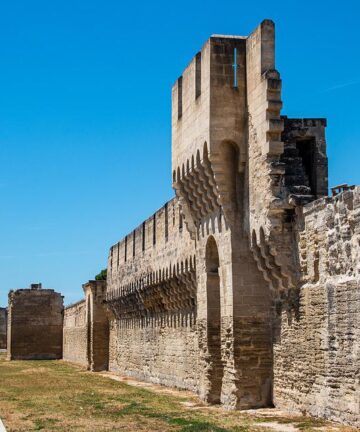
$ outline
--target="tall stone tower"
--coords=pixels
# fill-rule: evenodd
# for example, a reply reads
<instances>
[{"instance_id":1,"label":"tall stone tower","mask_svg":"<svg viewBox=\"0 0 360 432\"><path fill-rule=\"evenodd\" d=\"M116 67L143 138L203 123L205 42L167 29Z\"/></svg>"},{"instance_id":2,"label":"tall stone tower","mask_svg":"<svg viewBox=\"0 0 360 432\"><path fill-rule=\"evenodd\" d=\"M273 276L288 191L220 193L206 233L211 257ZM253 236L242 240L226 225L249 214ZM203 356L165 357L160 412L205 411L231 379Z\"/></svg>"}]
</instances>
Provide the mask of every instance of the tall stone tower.
<instances>
[{"instance_id":1,"label":"tall stone tower","mask_svg":"<svg viewBox=\"0 0 360 432\"><path fill-rule=\"evenodd\" d=\"M283 359L279 335L284 327L283 314L294 315L301 285L304 281L304 254L299 248L304 222L302 217L304 205L327 194L327 164L324 119L290 119L281 115L281 79L275 68L274 23L265 19L249 37L215 35L210 38L177 80L172 90L172 179L176 196L109 250L106 303L110 312L109 369L154 382L193 390L208 402L241 409L269 406L275 401L276 376L274 372Z\"/></svg>"},{"instance_id":2,"label":"tall stone tower","mask_svg":"<svg viewBox=\"0 0 360 432\"><path fill-rule=\"evenodd\" d=\"M197 293L197 311L201 362L200 393L205 400L240 408L268 405L272 399L272 342L276 332L276 302L290 303L298 284L299 272L292 221L299 205L327 194L327 163L324 134L325 120L290 120L279 115L282 107L280 74L275 69L274 22L266 20L248 37L213 35L194 58L172 88L172 157L173 185L185 218L185 223L196 245Z\"/></svg>"}]
</instances>

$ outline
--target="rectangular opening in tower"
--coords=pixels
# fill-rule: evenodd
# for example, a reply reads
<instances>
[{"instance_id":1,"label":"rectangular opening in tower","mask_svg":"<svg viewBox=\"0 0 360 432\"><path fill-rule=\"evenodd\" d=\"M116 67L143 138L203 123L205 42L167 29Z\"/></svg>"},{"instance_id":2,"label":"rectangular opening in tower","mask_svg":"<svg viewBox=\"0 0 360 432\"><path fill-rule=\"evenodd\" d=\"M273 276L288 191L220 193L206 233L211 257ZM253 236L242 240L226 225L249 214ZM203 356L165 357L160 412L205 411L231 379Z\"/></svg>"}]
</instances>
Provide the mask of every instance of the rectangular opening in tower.
<instances>
[{"instance_id":1,"label":"rectangular opening in tower","mask_svg":"<svg viewBox=\"0 0 360 432\"><path fill-rule=\"evenodd\" d=\"M201 52L198 52L196 56L195 65L195 98L197 99L201 94Z\"/></svg>"},{"instance_id":2,"label":"rectangular opening in tower","mask_svg":"<svg viewBox=\"0 0 360 432\"><path fill-rule=\"evenodd\" d=\"M178 121L182 116L182 76L178 78Z\"/></svg>"},{"instance_id":3,"label":"rectangular opening in tower","mask_svg":"<svg viewBox=\"0 0 360 432\"><path fill-rule=\"evenodd\" d=\"M308 180L312 195L317 195L316 178L317 173L316 170L316 164L315 141L314 137L308 139L304 139L296 141L296 147L302 160L303 169Z\"/></svg>"}]
</instances>

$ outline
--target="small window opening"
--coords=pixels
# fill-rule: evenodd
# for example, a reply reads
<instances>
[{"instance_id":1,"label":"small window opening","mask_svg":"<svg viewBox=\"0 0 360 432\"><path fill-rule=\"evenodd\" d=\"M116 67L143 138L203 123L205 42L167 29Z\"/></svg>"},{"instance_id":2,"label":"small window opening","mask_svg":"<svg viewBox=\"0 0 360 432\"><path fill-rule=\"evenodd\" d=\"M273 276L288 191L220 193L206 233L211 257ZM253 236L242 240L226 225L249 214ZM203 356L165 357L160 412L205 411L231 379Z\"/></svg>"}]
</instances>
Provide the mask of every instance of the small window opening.
<instances>
[{"instance_id":1,"label":"small window opening","mask_svg":"<svg viewBox=\"0 0 360 432\"><path fill-rule=\"evenodd\" d=\"M127 260L127 242L128 238L126 235L125 240L125 248L124 259L126 263Z\"/></svg>"},{"instance_id":2,"label":"small window opening","mask_svg":"<svg viewBox=\"0 0 360 432\"><path fill-rule=\"evenodd\" d=\"M136 249L136 233L137 232L133 231L133 257L135 257Z\"/></svg>"},{"instance_id":3,"label":"small window opening","mask_svg":"<svg viewBox=\"0 0 360 432\"><path fill-rule=\"evenodd\" d=\"M168 205L166 202L165 207L165 241L169 240L168 239Z\"/></svg>"},{"instance_id":4,"label":"small window opening","mask_svg":"<svg viewBox=\"0 0 360 432\"><path fill-rule=\"evenodd\" d=\"M143 222L142 227L142 251L145 251L145 240L146 230L146 226L145 222Z\"/></svg>"},{"instance_id":5,"label":"small window opening","mask_svg":"<svg viewBox=\"0 0 360 432\"><path fill-rule=\"evenodd\" d=\"M201 94L201 52L199 52L198 54L197 52L195 63L196 61L195 68L195 98L197 99Z\"/></svg>"},{"instance_id":6,"label":"small window opening","mask_svg":"<svg viewBox=\"0 0 360 432\"><path fill-rule=\"evenodd\" d=\"M234 62L232 66L233 66L233 87L236 88L238 87L237 76L238 69L237 58L237 48L234 48L234 55L233 53L234 58Z\"/></svg>"},{"instance_id":7,"label":"small window opening","mask_svg":"<svg viewBox=\"0 0 360 432\"><path fill-rule=\"evenodd\" d=\"M183 227L183 217L180 207L179 209L179 231L182 231Z\"/></svg>"},{"instance_id":8,"label":"small window opening","mask_svg":"<svg viewBox=\"0 0 360 432\"><path fill-rule=\"evenodd\" d=\"M178 78L178 118L179 120L182 116L182 76Z\"/></svg>"},{"instance_id":9,"label":"small window opening","mask_svg":"<svg viewBox=\"0 0 360 432\"><path fill-rule=\"evenodd\" d=\"M153 245L156 245L156 214L154 214L153 217Z\"/></svg>"},{"instance_id":10,"label":"small window opening","mask_svg":"<svg viewBox=\"0 0 360 432\"><path fill-rule=\"evenodd\" d=\"M316 167L315 146L315 142L314 138L310 138L312 139L300 140L296 142L296 147L302 160L302 164L307 178L308 180L312 195L317 195L316 180Z\"/></svg>"}]
</instances>

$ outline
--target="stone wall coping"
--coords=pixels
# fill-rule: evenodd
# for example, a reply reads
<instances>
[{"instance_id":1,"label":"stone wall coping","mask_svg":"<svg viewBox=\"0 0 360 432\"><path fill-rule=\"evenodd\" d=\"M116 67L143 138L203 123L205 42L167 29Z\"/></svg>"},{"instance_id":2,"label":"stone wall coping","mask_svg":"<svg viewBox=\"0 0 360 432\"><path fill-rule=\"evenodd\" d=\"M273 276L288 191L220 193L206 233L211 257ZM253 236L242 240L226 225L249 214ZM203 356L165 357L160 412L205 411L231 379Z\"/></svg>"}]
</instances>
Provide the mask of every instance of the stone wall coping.
<instances>
[{"instance_id":1,"label":"stone wall coping","mask_svg":"<svg viewBox=\"0 0 360 432\"><path fill-rule=\"evenodd\" d=\"M308 215L314 212L318 212L325 208L329 204L333 204L339 201L349 200L350 199L354 199L354 195L360 194L360 185L351 190L344 191L332 197L324 197L307 204L303 208L303 214Z\"/></svg>"},{"instance_id":2,"label":"stone wall coping","mask_svg":"<svg viewBox=\"0 0 360 432\"><path fill-rule=\"evenodd\" d=\"M80 300L76 302L68 304L70 305L65 306L64 311L65 311L80 305L81 304L86 302L85 298Z\"/></svg>"}]
</instances>

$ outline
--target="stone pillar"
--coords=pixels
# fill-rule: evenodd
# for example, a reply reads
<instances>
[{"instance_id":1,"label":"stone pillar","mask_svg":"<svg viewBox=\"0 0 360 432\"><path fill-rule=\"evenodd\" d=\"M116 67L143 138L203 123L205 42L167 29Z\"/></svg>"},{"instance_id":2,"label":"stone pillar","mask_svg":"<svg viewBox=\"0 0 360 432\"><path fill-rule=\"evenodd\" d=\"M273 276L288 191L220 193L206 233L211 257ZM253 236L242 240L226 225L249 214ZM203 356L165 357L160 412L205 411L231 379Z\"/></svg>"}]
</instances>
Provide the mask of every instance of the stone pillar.
<instances>
[{"instance_id":1,"label":"stone pillar","mask_svg":"<svg viewBox=\"0 0 360 432\"><path fill-rule=\"evenodd\" d=\"M198 289L198 321L200 358L202 363L199 389L200 397L208 403L219 403L230 409L244 409L271 406L272 377L271 306L271 298L267 285L255 262L249 247L249 240L233 226L232 230L223 228L222 232L214 232L210 235L206 235L199 241L197 255Z\"/></svg>"},{"instance_id":2,"label":"stone pillar","mask_svg":"<svg viewBox=\"0 0 360 432\"><path fill-rule=\"evenodd\" d=\"M105 312L104 302L106 290L106 281L102 280L98 281L93 280L83 285L86 300L87 338L87 349L88 369L92 371L108 370L109 352L109 324L107 316Z\"/></svg>"}]
</instances>

